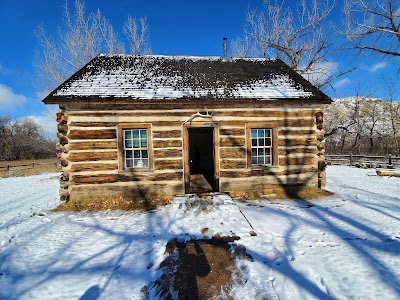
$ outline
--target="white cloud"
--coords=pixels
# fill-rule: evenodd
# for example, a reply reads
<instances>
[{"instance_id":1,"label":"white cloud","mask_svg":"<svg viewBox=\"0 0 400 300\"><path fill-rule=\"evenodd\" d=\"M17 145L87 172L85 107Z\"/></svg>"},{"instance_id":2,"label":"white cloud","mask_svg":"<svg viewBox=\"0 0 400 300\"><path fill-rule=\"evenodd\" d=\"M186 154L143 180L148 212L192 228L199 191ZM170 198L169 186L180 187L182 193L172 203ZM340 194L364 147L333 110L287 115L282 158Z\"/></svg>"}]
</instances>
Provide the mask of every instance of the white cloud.
<instances>
[{"instance_id":1,"label":"white cloud","mask_svg":"<svg viewBox=\"0 0 400 300\"><path fill-rule=\"evenodd\" d=\"M338 69L339 64L335 62L329 61L325 61L327 62L322 62L314 65L313 70L310 70L308 73L304 74L304 77L313 84L318 86L327 81Z\"/></svg>"},{"instance_id":2,"label":"white cloud","mask_svg":"<svg viewBox=\"0 0 400 300\"><path fill-rule=\"evenodd\" d=\"M46 109L43 111L37 114L27 116L25 117L30 118L32 119L39 124L40 124L44 132L51 137L55 137L57 129L56 114L59 110L57 105L46 105Z\"/></svg>"},{"instance_id":3,"label":"white cloud","mask_svg":"<svg viewBox=\"0 0 400 300\"><path fill-rule=\"evenodd\" d=\"M334 82L332 85L335 89L338 89L348 85L352 82L351 81L349 78L344 78L340 79Z\"/></svg>"},{"instance_id":4,"label":"white cloud","mask_svg":"<svg viewBox=\"0 0 400 300\"><path fill-rule=\"evenodd\" d=\"M27 99L26 96L19 94L15 94L10 87L6 86L7 85L0 84L0 108L8 108L17 106L21 105L26 102Z\"/></svg>"},{"instance_id":5,"label":"white cloud","mask_svg":"<svg viewBox=\"0 0 400 300\"><path fill-rule=\"evenodd\" d=\"M377 63L373 65L369 68L369 72L375 72L379 70L387 67L387 63L385 62L379 62L381 63Z\"/></svg>"}]
</instances>

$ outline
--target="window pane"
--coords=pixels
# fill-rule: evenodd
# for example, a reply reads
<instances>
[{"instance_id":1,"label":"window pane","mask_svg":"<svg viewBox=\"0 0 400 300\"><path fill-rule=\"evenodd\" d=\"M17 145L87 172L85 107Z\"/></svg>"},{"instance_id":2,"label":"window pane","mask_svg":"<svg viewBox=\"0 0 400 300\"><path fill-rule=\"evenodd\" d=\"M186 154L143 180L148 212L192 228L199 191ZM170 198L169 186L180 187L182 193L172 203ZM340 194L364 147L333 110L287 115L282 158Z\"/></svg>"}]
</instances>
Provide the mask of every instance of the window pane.
<instances>
[{"instance_id":1,"label":"window pane","mask_svg":"<svg viewBox=\"0 0 400 300\"><path fill-rule=\"evenodd\" d=\"M257 136L257 130L255 129L251 129L251 138L256 138Z\"/></svg>"},{"instance_id":2,"label":"window pane","mask_svg":"<svg viewBox=\"0 0 400 300\"><path fill-rule=\"evenodd\" d=\"M125 148L132 148L132 140L125 140Z\"/></svg>"},{"instance_id":3,"label":"window pane","mask_svg":"<svg viewBox=\"0 0 400 300\"><path fill-rule=\"evenodd\" d=\"M252 157L257 156L257 149L256 148L252 148L251 153L251 155L254 156Z\"/></svg>"},{"instance_id":4,"label":"window pane","mask_svg":"<svg viewBox=\"0 0 400 300\"><path fill-rule=\"evenodd\" d=\"M272 139L268 138L264 141L266 142L265 146L271 146L271 140Z\"/></svg>"},{"instance_id":5,"label":"window pane","mask_svg":"<svg viewBox=\"0 0 400 300\"><path fill-rule=\"evenodd\" d=\"M262 165L264 164L264 157L258 157L257 162L257 164Z\"/></svg>"},{"instance_id":6,"label":"window pane","mask_svg":"<svg viewBox=\"0 0 400 300\"><path fill-rule=\"evenodd\" d=\"M271 164L271 157L270 156L266 156L265 159L265 164Z\"/></svg>"},{"instance_id":7,"label":"window pane","mask_svg":"<svg viewBox=\"0 0 400 300\"><path fill-rule=\"evenodd\" d=\"M146 150L142 150L142 158L148 158L148 151Z\"/></svg>"},{"instance_id":8,"label":"window pane","mask_svg":"<svg viewBox=\"0 0 400 300\"><path fill-rule=\"evenodd\" d=\"M140 140L141 142L141 148L147 148L147 139L142 139Z\"/></svg>"},{"instance_id":9,"label":"window pane","mask_svg":"<svg viewBox=\"0 0 400 300\"><path fill-rule=\"evenodd\" d=\"M137 168L143 168L143 160L141 159L134 159L134 166Z\"/></svg>"},{"instance_id":10,"label":"window pane","mask_svg":"<svg viewBox=\"0 0 400 300\"><path fill-rule=\"evenodd\" d=\"M255 146L257 146L257 140L256 139L252 139L252 144L253 148Z\"/></svg>"},{"instance_id":11,"label":"window pane","mask_svg":"<svg viewBox=\"0 0 400 300\"><path fill-rule=\"evenodd\" d=\"M134 150L134 158L140 158L140 150Z\"/></svg>"},{"instance_id":12,"label":"window pane","mask_svg":"<svg viewBox=\"0 0 400 300\"><path fill-rule=\"evenodd\" d=\"M128 168L132 168L133 166L133 160L131 159L127 159L126 162L126 167Z\"/></svg>"},{"instance_id":13,"label":"window pane","mask_svg":"<svg viewBox=\"0 0 400 300\"><path fill-rule=\"evenodd\" d=\"M125 135L125 139L131 139L132 137L132 131L130 130L126 130L124 131Z\"/></svg>"},{"instance_id":14,"label":"window pane","mask_svg":"<svg viewBox=\"0 0 400 300\"><path fill-rule=\"evenodd\" d=\"M258 156L264 156L264 148L259 148L258 151Z\"/></svg>"},{"instance_id":15,"label":"window pane","mask_svg":"<svg viewBox=\"0 0 400 300\"><path fill-rule=\"evenodd\" d=\"M262 129L260 130L258 130L258 137L261 138L259 137L264 137L264 130Z\"/></svg>"},{"instance_id":16,"label":"window pane","mask_svg":"<svg viewBox=\"0 0 400 300\"><path fill-rule=\"evenodd\" d=\"M253 164L257 164L257 157L252 157L252 159L251 163Z\"/></svg>"},{"instance_id":17,"label":"window pane","mask_svg":"<svg viewBox=\"0 0 400 300\"><path fill-rule=\"evenodd\" d=\"M140 148L140 146L139 139L134 139L132 142L132 148Z\"/></svg>"},{"instance_id":18,"label":"window pane","mask_svg":"<svg viewBox=\"0 0 400 300\"><path fill-rule=\"evenodd\" d=\"M133 138L136 139L140 138L139 137L139 130L132 130L133 134Z\"/></svg>"},{"instance_id":19,"label":"window pane","mask_svg":"<svg viewBox=\"0 0 400 300\"><path fill-rule=\"evenodd\" d=\"M131 150L126 150L125 154L126 156L126 158L132 158L133 156L133 151Z\"/></svg>"},{"instance_id":20,"label":"window pane","mask_svg":"<svg viewBox=\"0 0 400 300\"><path fill-rule=\"evenodd\" d=\"M258 139L258 145L260 146L264 146L264 139Z\"/></svg>"},{"instance_id":21,"label":"window pane","mask_svg":"<svg viewBox=\"0 0 400 300\"><path fill-rule=\"evenodd\" d=\"M147 139L147 130L143 129L144 130L140 130L140 138L148 140Z\"/></svg>"}]
</instances>

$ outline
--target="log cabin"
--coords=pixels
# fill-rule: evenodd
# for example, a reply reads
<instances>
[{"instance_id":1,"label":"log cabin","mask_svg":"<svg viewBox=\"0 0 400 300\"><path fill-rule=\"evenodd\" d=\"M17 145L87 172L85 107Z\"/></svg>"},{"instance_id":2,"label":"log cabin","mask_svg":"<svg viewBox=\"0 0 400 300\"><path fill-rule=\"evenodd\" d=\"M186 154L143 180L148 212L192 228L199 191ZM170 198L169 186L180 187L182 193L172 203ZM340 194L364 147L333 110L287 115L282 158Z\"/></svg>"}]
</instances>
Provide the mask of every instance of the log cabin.
<instances>
[{"instance_id":1,"label":"log cabin","mask_svg":"<svg viewBox=\"0 0 400 300\"><path fill-rule=\"evenodd\" d=\"M222 192L237 196L247 194L255 196L265 195L277 189L289 190L295 187L323 187L325 183L323 109L332 102L330 98L280 60L207 57L146 55L99 55L92 60L52 92L42 101L46 104L57 104L60 110L57 115L59 144L57 145L63 171L60 181L60 197L61 201L100 203L111 200L118 208L118 202L142 203L155 202L183 193Z\"/></svg>"}]
</instances>

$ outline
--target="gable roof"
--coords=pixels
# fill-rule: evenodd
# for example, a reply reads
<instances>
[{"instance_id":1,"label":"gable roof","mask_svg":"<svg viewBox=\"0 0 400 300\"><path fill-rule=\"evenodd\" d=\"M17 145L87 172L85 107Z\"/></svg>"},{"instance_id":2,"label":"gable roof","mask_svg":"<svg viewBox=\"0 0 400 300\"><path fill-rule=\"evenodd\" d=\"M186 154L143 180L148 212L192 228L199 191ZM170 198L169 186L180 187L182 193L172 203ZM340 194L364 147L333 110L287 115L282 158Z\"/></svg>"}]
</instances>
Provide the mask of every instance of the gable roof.
<instances>
[{"instance_id":1,"label":"gable roof","mask_svg":"<svg viewBox=\"0 0 400 300\"><path fill-rule=\"evenodd\" d=\"M216 57L171 56L149 55L142 56L128 55L99 55L72 76L47 96L42 102L49 104L72 103L77 102L100 102L105 103L122 101L126 103L140 103L167 102L173 100L198 101L205 98L209 101L247 100L268 101L287 100L294 101L299 100L316 101L320 103L330 103L331 99L280 60L254 59L232 59L226 60Z\"/></svg>"}]
</instances>

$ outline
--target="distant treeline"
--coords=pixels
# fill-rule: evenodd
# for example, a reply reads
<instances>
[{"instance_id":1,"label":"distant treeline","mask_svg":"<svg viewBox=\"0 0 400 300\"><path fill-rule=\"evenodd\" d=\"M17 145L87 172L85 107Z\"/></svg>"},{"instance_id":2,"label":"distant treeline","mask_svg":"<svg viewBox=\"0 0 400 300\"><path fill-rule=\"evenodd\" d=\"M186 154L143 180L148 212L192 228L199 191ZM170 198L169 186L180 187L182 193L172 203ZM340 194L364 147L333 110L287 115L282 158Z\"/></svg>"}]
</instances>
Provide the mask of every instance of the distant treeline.
<instances>
[{"instance_id":1,"label":"distant treeline","mask_svg":"<svg viewBox=\"0 0 400 300\"><path fill-rule=\"evenodd\" d=\"M327 154L347 154L351 153L356 154L383 155L389 154L400 155L399 143L400 127L400 101L384 101L379 99L375 99L362 97L350 97L352 98L336 99L325 111L326 150Z\"/></svg>"},{"instance_id":2,"label":"distant treeline","mask_svg":"<svg viewBox=\"0 0 400 300\"><path fill-rule=\"evenodd\" d=\"M0 116L0 160L4 160L8 161L12 160L33 159L53 158L57 155L56 144L56 139L46 136L43 131L42 126L32 119L28 118L24 118L16 120L12 120L9 116Z\"/></svg>"}]
</instances>

